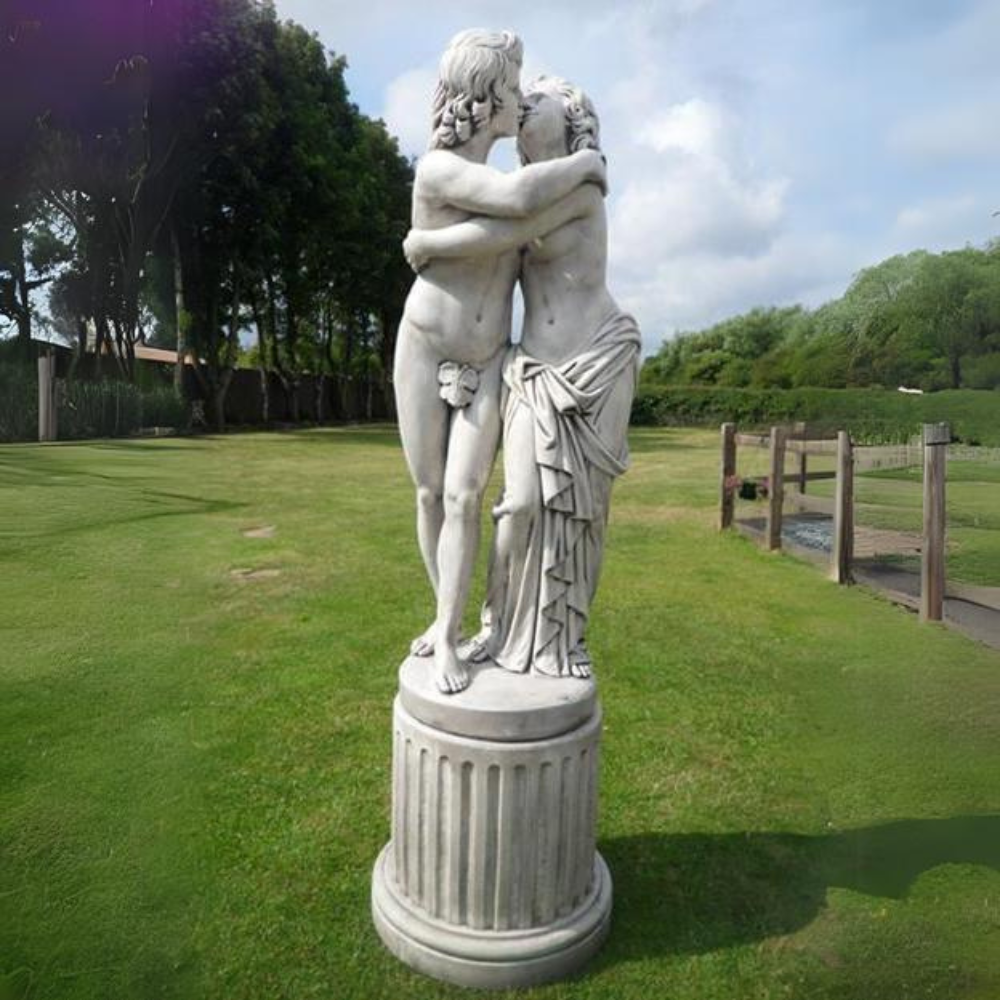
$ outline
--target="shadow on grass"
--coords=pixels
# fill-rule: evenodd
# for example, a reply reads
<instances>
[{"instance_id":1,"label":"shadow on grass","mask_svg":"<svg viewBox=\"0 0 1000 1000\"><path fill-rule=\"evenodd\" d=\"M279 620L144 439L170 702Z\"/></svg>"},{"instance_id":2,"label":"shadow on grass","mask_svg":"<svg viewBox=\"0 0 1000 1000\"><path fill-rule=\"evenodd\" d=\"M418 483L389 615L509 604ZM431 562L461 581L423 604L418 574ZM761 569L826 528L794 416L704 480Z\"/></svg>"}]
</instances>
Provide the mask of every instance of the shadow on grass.
<instances>
[{"instance_id":1,"label":"shadow on grass","mask_svg":"<svg viewBox=\"0 0 1000 1000\"><path fill-rule=\"evenodd\" d=\"M370 425L338 425L308 428L270 429L262 440L270 444L281 444L283 438L293 437L296 443L318 445L322 445L329 448L342 443L372 445L396 449L400 448L400 437L395 425L382 423Z\"/></svg>"},{"instance_id":2,"label":"shadow on grass","mask_svg":"<svg viewBox=\"0 0 1000 1000\"><path fill-rule=\"evenodd\" d=\"M115 472L99 472L89 466L97 461L90 461L90 453L99 450L121 450L122 446L86 442L86 450L73 453L65 448L46 447L18 452L0 452L0 476L15 477L19 485L64 487L70 478L96 479L114 483L152 479L156 466L138 466L142 471L137 474L133 470L134 466L123 461L112 464L102 462L101 467L114 468Z\"/></svg>"},{"instance_id":3,"label":"shadow on grass","mask_svg":"<svg viewBox=\"0 0 1000 1000\"><path fill-rule=\"evenodd\" d=\"M136 474L128 473L102 473L61 463L33 463L16 466L8 463L0 462L0 477L8 476L16 478L16 485L37 488L50 488L65 489L69 484L68 480L84 478L114 485L130 486L136 483L148 481L153 478L148 472ZM9 485L1 477L0 485Z\"/></svg>"},{"instance_id":4,"label":"shadow on grass","mask_svg":"<svg viewBox=\"0 0 1000 1000\"><path fill-rule=\"evenodd\" d=\"M1000 872L1000 814L933 820L908 820L823 836L768 833L703 834L649 834L613 839L599 845L614 878L615 913L611 942L602 960L606 963L680 953L701 953L793 932L809 924L823 907L828 887L842 887L868 895L903 899L919 875L942 864L971 864L991 867Z\"/></svg>"},{"instance_id":5,"label":"shadow on grass","mask_svg":"<svg viewBox=\"0 0 1000 1000\"><path fill-rule=\"evenodd\" d=\"M175 452L186 452L204 450L203 438L208 436L194 435L176 435L169 438L130 438L108 439L87 439L74 442L64 442L68 444L75 444L101 450L158 453L166 451Z\"/></svg>"},{"instance_id":6,"label":"shadow on grass","mask_svg":"<svg viewBox=\"0 0 1000 1000\"><path fill-rule=\"evenodd\" d=\"M18 542L75 535L96 529L116 528L129 524L180 516L202 515L229 512L242 509L249 505L245 502L206 498L162 491L141 490L136 494L147 507L134 513L92 517L83 515L74 517L72 521L59 525L47 525L35 532L23 530L20 526L10 531L0 530L0 540L7 541L13 539ZM148 509L155 505L156 509Z\"/></svg>"}]
</instances>

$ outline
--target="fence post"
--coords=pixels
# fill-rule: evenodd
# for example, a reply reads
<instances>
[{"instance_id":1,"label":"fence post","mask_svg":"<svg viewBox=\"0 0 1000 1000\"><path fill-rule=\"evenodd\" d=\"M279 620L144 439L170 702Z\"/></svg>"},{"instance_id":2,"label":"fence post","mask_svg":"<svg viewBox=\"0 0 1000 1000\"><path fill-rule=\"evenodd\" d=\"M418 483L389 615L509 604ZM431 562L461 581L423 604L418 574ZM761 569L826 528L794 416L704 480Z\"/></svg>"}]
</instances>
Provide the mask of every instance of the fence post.
<instances>
[{"instance_id":1,"label":"fence post","mask_svg":"<svg viewBox=\"0 0 1000 1000\"><path fill-rule=\"evenodd\" d=\"M943 617L943 604L945 589L945 531L946 523L945 490L947 446L950 440L950 429L947 423L923 425L923 537L921 567L921 592L920 617L922 621L940 621Z\"/></svg>"},{"instance_id":2,"label":"fence post","mask_svg":"<svg viewBox=\"0 0 1000 1000\"><path fill-rule=\"evenodd\" d=\"M802 450L799 454L798 459L799 470L798 471L798 493L805 494L807 490L807 474L808 464L806 451ZM804 420L794 423L793 432L796 439L804 442L808 437L808 425Z\"/></svg>"},{"instance_id":3,"label":"fence post","mask_svg":"<svg viewBox=\"0 0 1000 1000\"><path fill-rule=\"evenodd\" d=\"M733 422L722 423L721 430L721 439L722 447L720 481L720 531L732 526L734 511L734 491L731 486L732 478L736 473L736 442L735 438L736 426Z\"/></svg>"},{"instance_id":4,"label":"fence post","mask_svg":"<svg viewBox=\"0 0 1000 1000\"><path fill-rule=\"evenodd\" d=\"M770 471L768 487L769 501L766 530L766 545L769 550L780 550L781 543L782 512L784 492L784 468L786 433L782 426L773 426L770 433Z\"/></svg>"},{"instance_id":5,"label":"fence post","mask_svg":"<svg viewBox=\"0 0 1000 1000\"><path fill-rule=\"evenodd\" d=\"M56 378L57 366L57 359L53 353L50 362L50 377L51 392L50 397L51 405L49 421L49 428L50 440L55 441L59 440L58 419L59 401L61 395L64 391L65 381Z\"/></svg>"},{"instance_id":6,"label":"fence post","mask_svg":"<svg viewBox=\"0 0 1000 1000\"><path fill-rule=\"evenodd\" d=\"M838 438L834 517L834 535L831 556L831 576L838 584L847 584L852 582L852 571L854 528L853 485L853 448L849 433L845 431L838 431Z\"/></svg>"},{"instance_id":7,"label":"fence post","mask_svg":"<svg viewBox=\"0 0 1000 1000\"><path fill-rule=\"evenodd\" d=\"M50 353L38 355L38 441L43 442L55 440L55 396L54 387L55 357Z\"/></svg>"}]
</instances>

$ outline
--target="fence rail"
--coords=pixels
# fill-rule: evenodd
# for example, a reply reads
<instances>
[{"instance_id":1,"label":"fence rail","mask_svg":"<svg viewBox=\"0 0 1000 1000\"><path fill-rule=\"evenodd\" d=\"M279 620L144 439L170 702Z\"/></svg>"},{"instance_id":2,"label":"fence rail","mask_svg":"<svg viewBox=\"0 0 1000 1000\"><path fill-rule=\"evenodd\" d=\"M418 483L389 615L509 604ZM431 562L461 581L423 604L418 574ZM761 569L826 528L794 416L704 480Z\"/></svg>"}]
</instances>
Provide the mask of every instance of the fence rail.
<instances>
[{"instance_id":1,"label":"fence rail","mask_svg":"<svg viewBox=\"0 0 1000 1000\"><path fill-rule=\"evenodd\" d=\"M920 465L923 459L923 447L922 443L882 446L860 446L855 449L856 464L855 468L858 473L886 469L905 468Z\"/></svg>"},{"instance_id":2,"label":"fence rail","mask_svg":"<svg viewBox=\"0 0 1000 1000\"><path fill-rule=\"evenodd\" d=\"M847 431L839 431L835 439L808 439L806 428L800 424L790 430L775 425L768 435L738 433L733 423L722 424L720 528L746 527L735 519L735 493L738 480L737 446L769 450L768 504L761 544L770 551L782 549L782 523L787 484L794 487L788 494L788 504L797 510L832 517L833 533L829 564L830 577L841 584L852 583L856 525L854 474L861 471L923 465L923 529L920 547L921 573L919 608L922 620L941 621L945 596L960 596L991 607L1000 602L991 588L978 588L959 585L945 586L945 482L951 432L947 424L924 424L921 445L855 448ZM836 470L807 471L806 455L836 455ZM835 482L833 497L818 497L805 492L808 482L831 479ZM786 452L800 456L797 472L785 472Z\"/></svg>"},{"instance_id":3,"label":"fence rail","mask_svg":"<svg viewBox=\"0 0 1000 1000\"><path fill-rule=\"evenodd\" d=\"M832 517L835 512L835 499L830 497L823 497L806 494L793 493L789 498L789 502L800 512L818 513Z\"/></svg>"}]
</instances>

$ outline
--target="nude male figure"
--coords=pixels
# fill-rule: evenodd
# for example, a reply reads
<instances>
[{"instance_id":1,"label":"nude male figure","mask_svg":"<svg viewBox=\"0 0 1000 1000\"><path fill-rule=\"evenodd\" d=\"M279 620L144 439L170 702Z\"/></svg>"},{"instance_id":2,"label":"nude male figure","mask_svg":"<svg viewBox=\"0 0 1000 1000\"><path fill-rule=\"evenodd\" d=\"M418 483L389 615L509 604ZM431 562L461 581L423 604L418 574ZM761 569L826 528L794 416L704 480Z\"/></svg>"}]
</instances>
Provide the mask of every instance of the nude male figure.
<instances>
[{"instance_id":1,"label":"nude male figure","mask_svg":"<svg viewBox=\"0 0 1000 1000\"><path fill-rule=\"evenodd\" d=\"M437 685L447 694L462 690L469 682L467 667L457 654L459 632L478 547L481 502L499 442L501 366L511 327L511 293L519 268L518 252L513 248L493 255L434 260L418 275L408 297L398 335L394 366L394 382L403 450L417 490L417 530L421 553L437 599L436 622L410 647L415 655L433 655ZM414 182L412 223L415 228L433 230L476 216L524 218L561 200L585 182L605 182L601 155L589 150L506 174L484 165L496 139L517 134L520 109L519 77L523 46L515 34L470 30L455 36L442 58L434 106L431 148L418 165Z\"/></svg>"}]
</instances>

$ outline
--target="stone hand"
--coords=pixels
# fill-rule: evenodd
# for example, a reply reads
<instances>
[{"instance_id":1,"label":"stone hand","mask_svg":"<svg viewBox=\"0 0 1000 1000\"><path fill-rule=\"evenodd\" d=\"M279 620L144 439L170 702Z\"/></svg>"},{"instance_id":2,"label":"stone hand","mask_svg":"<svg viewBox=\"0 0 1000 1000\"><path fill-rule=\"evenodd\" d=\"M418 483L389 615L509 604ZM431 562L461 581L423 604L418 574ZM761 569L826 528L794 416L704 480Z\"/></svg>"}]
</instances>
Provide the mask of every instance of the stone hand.
<instances>
[{"instance_id":1,"label":"stone hand","mask_svg":"<svg viewBox=\"0 0 1000 1000\"><path fill-rule=\"evenodd\" d=\"M428 265L429 258L423 237L419 230L411 229L404 240L403 247L404 256L414 272L418 274Z\"/></svg>"},{"instance_id":2,"label":"stone hand","mask_svg":"<svg viewBox=\"0 0 1000 1000\"><path fill-rule=\"evenodd\" d=\"M597 184L600 188L603 195L607 196L608 192L607 167L605 157L596 150L586 149L576 154L586 163L585 181Z\"/></svg>"}]
</instances>

